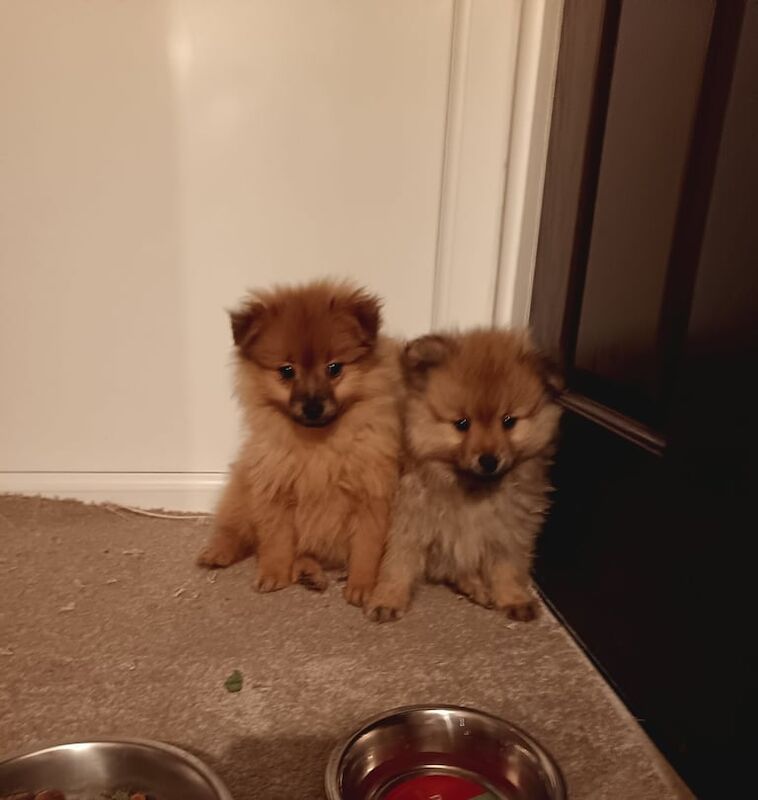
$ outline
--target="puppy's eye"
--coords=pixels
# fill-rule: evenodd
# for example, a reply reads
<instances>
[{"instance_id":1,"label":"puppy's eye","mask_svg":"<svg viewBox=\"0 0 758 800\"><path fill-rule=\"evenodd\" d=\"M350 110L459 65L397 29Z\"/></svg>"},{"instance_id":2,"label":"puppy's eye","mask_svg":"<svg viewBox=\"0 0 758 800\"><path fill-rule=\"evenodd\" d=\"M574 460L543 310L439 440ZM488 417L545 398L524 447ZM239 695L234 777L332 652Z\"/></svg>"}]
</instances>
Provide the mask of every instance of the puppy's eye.
<instances>
[{"instance_id":1,"label":"puppy's eye","mask_svg":"<svg viewBox=\"0 0 758 800\"><path fill-rule=\"evenodd\" d=\"M327 373L330 377L335 378L339 376L342 372L343 368L342 364L338 362L332 362L327 365Z\"/></svg>"},{"instance_id":2,"label":"puppy's eye","mask_svg":"<svg viewBox=\"0 0 758 800\"><path fill-rule=\"evenodd\" d=\"M517 418L506 414L502 420L503 427L506 429L512 429L516 424Z\"/></svg>"},{"instance_id":3,"label":"puppy's eye","mask_svg":"<svg viewBox=\"0 0 758 800\"><path fill-rule=\"evenodd\" d=\"M292 380L295 376L295 370L293 366L289 364L281 365L278 370L281 377L285 380Z\"/></svg>"},{"instance_id":4,"label":"puppy's eye","mask_svg":"<svg viewBox=\"0 0 758 800\"><path fill-rule=\"evenodd\" d=\"M453 423L456 429L463 432L467 431L470 427L470 420L464 417L457 420Z\"/></svg>"}]
</instances>

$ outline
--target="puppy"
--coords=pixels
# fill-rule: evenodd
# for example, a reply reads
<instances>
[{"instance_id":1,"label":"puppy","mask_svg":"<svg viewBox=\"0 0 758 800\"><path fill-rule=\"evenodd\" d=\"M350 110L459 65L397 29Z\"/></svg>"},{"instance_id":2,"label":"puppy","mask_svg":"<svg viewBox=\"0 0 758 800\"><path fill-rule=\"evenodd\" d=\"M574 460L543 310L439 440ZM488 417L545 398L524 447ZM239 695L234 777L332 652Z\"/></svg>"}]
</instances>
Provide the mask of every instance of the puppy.
<instances>
[{"instance_id":1,"label":"puppy","mask_svg":"<svg viewBox=\"0 0 758 800\"><path fill-rule=\"evenodd\" d=\"M537 610L529 590L533 546L549 504L548 470L553 456L561 409L554 400L561 383L532 346L526 333L500 330L477 330L461 335L426 336L411 342L403 353L408 392L405 420L406 459L394 508L391 528L377 586L365 610L376 622L397 619L408 609L415 584L421 579L449 584L478 604L505 610L512 619L530 620Z\"/></svg>"},{"instance_id":2,"label":"puppy","mask_svg":"<svg viewBox=\"0 0 758 800\"><path fill-rule=\"evenodd\" d=\"M387 533L390 504L397 485L401 428L399 402L403 385L398 346L380 335L380 303L377 298L346 283L325 282L250 294L239 309L230 314L236 354L236 390L244 415L246 436L217 509L215 533L197 561L203 566L225 567L255 551L259 565L255 585L260 592L279 590L298 580L323 590L328 582L322 568L349 567L345 595L350 604L363 605L374 587Z\"/></svg>"}]
</instances>

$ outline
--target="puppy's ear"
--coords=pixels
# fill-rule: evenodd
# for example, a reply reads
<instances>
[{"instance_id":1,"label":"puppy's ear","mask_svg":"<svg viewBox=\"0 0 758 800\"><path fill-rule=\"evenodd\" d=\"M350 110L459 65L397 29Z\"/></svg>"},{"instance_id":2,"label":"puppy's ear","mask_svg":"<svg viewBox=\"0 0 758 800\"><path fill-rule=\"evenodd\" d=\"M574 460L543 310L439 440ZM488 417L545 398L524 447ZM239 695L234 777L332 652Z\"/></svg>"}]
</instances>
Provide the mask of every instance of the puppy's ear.
<instances>
[{"instance_id":1,"label":"puppy's ear","mask_svg":"<svg viewBox=\"0 0 758 800\"><path fill-rule=\"evenodd\" d=\"M366 343L372 345L376 340L381 324L381 301L378 297L360 289L350 294L346 302L346 308L356 319L365 338Z\"/></svg>"},{"instance_id":2,"label":"puppy's ear","mask_svg":"<svg viewBox=\"0 0 758 800\"><path fill-rule=\"evenodd\" d=\"M242 352L258 336L263 328L267 314L267 309L263 303L251 300L238 309L229 311L234 344Z\"/></svg>"},{"instance_id":3,"label":"puppy's ear","mask_svg":"<svg viewBox=\"0 0 758 800\"><path fill-rule=\"evenodd\" d=\"M565 390L565 381L562 373L557 363L549 356L537 348L533 340L531 332L527 330L523 332L521 357L535 370L542 380L548 393L554 397L558 396Z\"/></svg>"},{"instance_id":4,"label":"puppy's ear","mask_svg":"<svg viewBox=\"0 0 758 800\"><path fill-rule=\"evenodd\" d=\"M454 351L454 342L449 336L430 334L418 338L408 343L405 348L402 359L405 372L408 379L412 385L419 386L423 385L429 369L444 363Z\"/></svg>"},{"instance_id":5,"label":"puppy's ear","mask_svg":"<svg viewBox=\"0 0 758 800\"><path fill-rule=\"evenodd\" d=\"M562 372L556 362L552 358L538 351L534 353L538 371L550 396L556 397L563 393L565 389L565 380Z\"/></svg>"}]
</instances>

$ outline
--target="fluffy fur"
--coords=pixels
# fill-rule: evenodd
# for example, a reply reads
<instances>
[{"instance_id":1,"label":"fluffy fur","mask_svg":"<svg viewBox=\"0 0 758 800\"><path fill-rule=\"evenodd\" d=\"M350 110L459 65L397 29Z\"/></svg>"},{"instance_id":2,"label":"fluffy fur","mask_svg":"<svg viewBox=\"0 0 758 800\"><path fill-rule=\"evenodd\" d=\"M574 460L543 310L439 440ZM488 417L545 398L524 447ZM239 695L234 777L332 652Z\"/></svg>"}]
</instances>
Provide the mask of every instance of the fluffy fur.
<instances>
[{"instance_id":1,"label":"fluffy fur","mask_svg":"<svg viewBox=\"0 0 758 800\"><path fill-rule=\"evenodd\" d=\"M532 619L536 607L529 591L533 546L547 509L550 487L548 477L561 410L554 400L560 381L532 346L526 333L501 330L479 330L460 335L426 336L408 344L403 359L408 389L405 429L406 456L379 582L365 610L376 621L396 620L408 609L415 584L422 579L448 583L480 605L502 609L515 619Z\"/></svg>"},{"instance_id":2,"label":"fluffy fur","mask_svg":"<svg viewBox=\"0 0 758 800\"><path fill-rule=\"evenodd\" d=\"M304 286L252 293L231 317L237 359L236 387L248 432L217 510L216 531L198 561L205 566L224 567L255 551L258 559L257 590L274 591L299 580L321 590L328 584L322 568L349 566L345 597L352 604L363 605L375 584L388 526L390 504L397 485L401 430L399 409L402 381L398 348L392 341L380 337L380 303L374 296L344 283L320 282Z\"/></svg>"}]
</instances>

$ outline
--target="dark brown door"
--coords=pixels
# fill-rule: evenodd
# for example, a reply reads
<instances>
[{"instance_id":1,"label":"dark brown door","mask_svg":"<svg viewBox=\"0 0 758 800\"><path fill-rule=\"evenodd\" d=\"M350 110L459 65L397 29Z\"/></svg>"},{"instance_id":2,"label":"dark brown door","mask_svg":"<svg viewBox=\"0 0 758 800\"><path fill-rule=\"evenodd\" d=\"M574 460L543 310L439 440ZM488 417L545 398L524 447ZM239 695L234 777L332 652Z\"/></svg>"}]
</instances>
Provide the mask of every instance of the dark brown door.
<instances>
[{"instance_id":1,"label":"dark brown door","mask_svg":"<svg viewBox=\"0 0 758 800\"><path fill-rule=\"evenodd\" d=\"M674 766L700 797L723 799L752 784L731 766L745 746L754 668L747 658L756 622L749 618L751 571L747 558L758 529L755 510L757 448L754 376L758 360L758 2L746 0L566 0L531 317L536 339L563 362L568 381L562 446L555 471L556 502L540 546L536 577L543 593Z\"/></svg>"}]
</instances>

